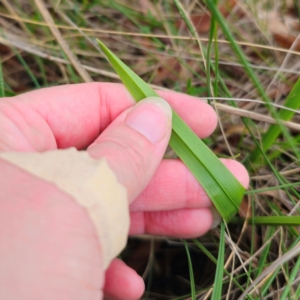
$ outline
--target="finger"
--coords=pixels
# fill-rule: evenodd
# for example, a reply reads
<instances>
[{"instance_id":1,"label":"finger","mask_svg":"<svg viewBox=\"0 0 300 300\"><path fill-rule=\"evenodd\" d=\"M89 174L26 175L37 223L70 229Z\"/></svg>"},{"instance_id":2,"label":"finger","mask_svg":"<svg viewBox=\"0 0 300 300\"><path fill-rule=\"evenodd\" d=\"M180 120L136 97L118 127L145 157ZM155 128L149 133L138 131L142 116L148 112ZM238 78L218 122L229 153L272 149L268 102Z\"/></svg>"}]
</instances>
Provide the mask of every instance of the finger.
<instances>
[{"instance_id":1,"label":"finger","mask_svg":"<svg viewBox=\"0 0 300 300\"><path fill-rule=\"evenodd\" d=\"M186 167L180 159L170 159L162 161L149 184L144 190L130 206L130 211L155 211L170 210L186 208L200 208L209 207L212 205L211 201L203 189L195 178ZM247 171L243 165L234 160L228 159L220 159L225 165L241 183L247 189L249 182L249 176Z\"/></svg>"},{"instance_id":2,"label":"finger","mask_svg":"<svg viewBox=\"0 0 300 300\"><path fill-rule=\"evenodd\" d=\"M192 129L200 138L204 138L208 136L216 129L217 123L217 116L215 112L212 107L203 101L198 98L192 97L188 95L180 93L176 93L168 91L157 91L157 93L171 105L171 106L179 115Z\"/></svg>"},{"instance_id":3,"label":"finger","mask_svg":"<svg viewBox=\"0 0 300 300\"><path fill-rule=\"evenodd\" d=\"M61 148L75 147L79 149L86 148L121 112L134 105L134 101L123 85L107 83L89 83L60 86L42 89L10 98L6 98L0 102L0 131L9 134L6 139L2 136L0 140L0 149L4 150L37 151ZM201 137L206 137L215 129L217 121L216 114L208 104L194 97L174 92L163 91L158 93L162 95L195 132Z\"/></svg>"},{"instance_id":4,"label":"finger","mask_svg":"<svg viewBox=\"0 0 300 300\"><path fill-rule=\"evenodd\" d=\"M145 234L162 235L180 238L194 238L204 234L212 227L213 221L212 211L208 208L201 208L199 209L182 209L169 211L151 212L131 212L130 215L131 218L130 235Z\"/></svg>"},{"instance_id":5,"label":"finger","mask_svg":"<svg viewBox=\"0 0 300 300\"><path fill-rule=\"evenodd\" d=\"M127 188L128 194L128 198L130 202L137 197L149 182L161 161L169 140L171 132L171 124L172 112L170 107L167 102L159 98L149 98L140 102L133 107L122 113L97 139L87 150L92 157L97 159L104 157L117 176L118 180Z\"/></svg>"},{"instance_id":6,"label":"finger","mask_svg":"<svg viewBox=\"0 0 300 300\"><path fill-rule=\"evenodd\" d=\"M118 259L114 259L107 270L105 276L105 283L103 291L104 291L105 299L112 299L116 300L120 299L123 300L140 299L145 289L144 282L140 276L132 269L129 267L122 261Z\"/></svg>"}]
</instances>

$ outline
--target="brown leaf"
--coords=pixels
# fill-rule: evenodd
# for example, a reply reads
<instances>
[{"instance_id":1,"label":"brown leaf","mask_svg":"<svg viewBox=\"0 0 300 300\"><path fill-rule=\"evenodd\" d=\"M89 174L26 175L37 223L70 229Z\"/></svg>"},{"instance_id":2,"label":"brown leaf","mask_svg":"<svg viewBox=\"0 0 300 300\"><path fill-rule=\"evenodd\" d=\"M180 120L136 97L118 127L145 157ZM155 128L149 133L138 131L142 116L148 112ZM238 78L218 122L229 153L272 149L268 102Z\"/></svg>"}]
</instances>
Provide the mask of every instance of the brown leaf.
<instances>
[{"instance_id":1,"label":"brown leaf","mask_svg":"<svg viewBox=\"0 0 300 300\"><path fill-rule=\"evenodd\" d=\"M177 81L175 80L181 79L185 83L189 76L189 72L186 68L182 67L178 60L175 58L168 58L161 62L161 63L155 71L153 82L155 84L161 84L161 82L166 80Z\"/></svg>"},{"instance_id":2,"label":"brown leaf","mask_svg":"<svg viewBox=\"0 0 300 300\"><path fill-rule=\"evenodd\" d=\"M273 37L277 44L286 49L290 49L295 41L296 39L296 37L294 35L286 33L276 32L277 31L273 32ZM293 50L298 51L300 51L300 40L297 40L294 46L293 45Z\"/></svg>"},{"instance_id":3,"label":"brown leaf","mask_svg":"<svg viewBox=\"0 0 300 300\"><path fill-rule=\"evenodd\" d=\"M0 54L3 55L7 55L11 53L11 48L3 44L0 44Z\"/></svg>"},{"instance_id":4,"label":"brown leaf","mask_svg":"<svg viewBox=\"0 0 300 300\"><path fill-rule=\"evenodd\" d=\"M271 12L267 14L269 20L268 25L269 29L273 36L275 42L280 46L286 49L290 49L295 41L299 33L299 23L298 19L289 15L279 16L277 12ZM296 41L296 43L293 48L293 50L300 51L300 41Z\"/></svg>"},{"instance_id":5,"label":"brown leaf","mask_svg":"<svg viewBox=\"0 0 300 300\"><path fill-rule=\"evenodd\" d=\"M239 212L238 213L240 217L244 218L246 217L250 218L252 217L251 202L249 204L248 198L246 197L244 197L241 203ZM249 225L245 228L245 232L247 236L250 241L252 240L252 227L253 226ZM258 239L256 235L253 240L254 244L254 249L257 249ZM250 208L249 206L250 204Z\"/></svg>"},{"instance_id":6,"label":"brown leaf","mask_svg":"<svg viewBox=\"0 0 300 300\"><path fill-rule=\"evenodd\" d=\"M209 31L210 27L211 17L209 12L208 10L200 13L195 13L190 15L190 19L195 27L196 31L199 33L206 33ZM225 0L227 1L223 1L223 3L219 5L219 9L223 16L226 17L230 12L236 4L236 0ZM185 21L181 20L177 22L177 26L178 28L184 25L184 22Z\"/></svg>"},{"instance_id":7,"label":"brown leaf","mask_svg":"<svg viewBox=\"0 0 300 300\"><path fill-rule=\"evenodd\" d=\"M211 16L206 12L202 13L191 15L191 20L193 23L197 32L200 33L205 33L209 31L210 27Z\"/></svg>"},{"instance_id":8,"label":"brown leaf","mask_svg":"<svg viewBox=\"0 0 300 300\"><path fill-rule=\"evenodd\" d=\"M223 3L219 5L219 9L223 16L226 18L234 7L235 7L236 3L236 0L226 0L228 1L223 1Z\"/></svg>"},{"instance_id":9,"label":"brown leaf","mask_svg":"<svg viewBox=\"0 0 300 300\"><path fill-rule=\"evenodd\" d=\"M251 206L249 210L249 203L247 197L244 197L242 201L240 206L239 215L244 218L247 216L249 219L252 215L251 208Z\"/></svg>"}]
</instances>

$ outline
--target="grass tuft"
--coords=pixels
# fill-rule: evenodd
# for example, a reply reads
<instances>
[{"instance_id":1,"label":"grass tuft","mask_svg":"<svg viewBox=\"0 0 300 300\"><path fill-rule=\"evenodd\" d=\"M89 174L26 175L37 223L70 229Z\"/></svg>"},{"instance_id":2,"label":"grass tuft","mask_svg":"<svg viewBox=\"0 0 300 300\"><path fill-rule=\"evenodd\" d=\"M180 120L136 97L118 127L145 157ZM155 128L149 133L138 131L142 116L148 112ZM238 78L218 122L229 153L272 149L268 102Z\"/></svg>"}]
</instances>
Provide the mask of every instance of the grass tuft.
<instances>
[{"instance_id":1,"label":"grass tuft","mask_svg":"<svg viewBox=\"0 0 300 300\"><path fill-rule=\"evenodd\" d=\"M192 296L197 299L238 299L247 295L248 299L300 299L299 275L299 230L300 168L299 164L300 122L300 72L299 68L300 44L297 39L300 20L298 1L285 1L273 7L268 0L256 1L207 0L203 1L162 0L158 1L143 0L135 2L127 0L75 1L66 0L54 1L34 0L11 1L3 0L0 9L0 55L1 59L0 78L0 96L11 96L41 87L89 81L101 81L120 82L118 78L94 44L95 38L102 40L109 48L152 88L174 90L195 96L211 103L217 111L220 126L211 136L203 141L218 157L233 158L243 162L249 171L251 178L250 190L244 194L239 212L225 230L222 225L203 236L191 241L152 237L132 237L121 257L140 274L150 269L145 278L148 289L144 299L188 299ZM151 256L151 269L147 262ZM154 246L149 250L152 239Z\"/></svg>"}]
</instances>

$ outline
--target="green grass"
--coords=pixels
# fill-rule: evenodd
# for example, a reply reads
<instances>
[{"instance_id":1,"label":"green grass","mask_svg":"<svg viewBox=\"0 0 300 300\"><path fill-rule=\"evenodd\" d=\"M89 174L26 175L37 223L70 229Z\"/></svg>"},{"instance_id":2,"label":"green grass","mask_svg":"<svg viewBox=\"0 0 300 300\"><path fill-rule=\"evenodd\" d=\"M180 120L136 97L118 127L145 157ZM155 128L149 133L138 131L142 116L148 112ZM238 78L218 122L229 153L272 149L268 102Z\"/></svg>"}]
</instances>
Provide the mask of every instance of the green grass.
<instances>
[{"instance_id":1,"label":"green grass","mask_svg":"<svg viewBox=\"0 0 300 300\"><path fill-rule=\"evenodd\" d=\"M238 211L245 189L220 161L179 116L173 109L172 116L172 133L170 138L169 145L192 173L208 195L224 220L228 222ZM120 78L131 95L137 102L148 97L158 97L157 93L125 64L98 39L99 45L104 54Z\"/></svg>"},{"instance_id":2,"label":"green grass","mask_svg":"<svg viewBox=\"0 0 300 300\"><path fill-rule=\"evenodd\" d=\"M207 0L203 2L195 1L144 1L137 5L128 0L69 1L61 0L56 8L48 1L48 8L63 37L77 57L82 66L95 68L94 72L88 71L94 81L105 81L118 82L110 65L87 39L99 38L145 81L160 87L178 91L203 98L212 96L231 99L227 101L210 100L211 106L220 103L273 117L276 121L275 126L249 118L242 118L218 109L219 127L211 136L202 141L219 157L234 157L246 166L251 177L250 189L246 191L241 212L233 218L226 232L223 225L192 241L169 239L155 241L155 259L146 280L147 292L142 299L184 299L201 297L205 299L237 299L249 288L248 299L300 299L299 283L295 283L299 271L300 261L298 256L287 256L295 250L300 240L298 229L300 223L299 206L300 192L299 151L300 133L283 126L281 119L299 123L300 86L299 73L295 66L300 53L289 54L289 58L281 71L282 63L288 53L281 50L271 34L274 28L266 23L268 13L277 13L278 20L285 20L288 10L283 2L275 10L267 0L250 2L237 0L238 6L234 8L219 9L226 1ZM13 95L42 87L83 81L44 22L43 17L31 0L10 2L19 20L5 18L8 26L1 28L0 35L7 42L0 49L1 62L0 75L0 97ZM145 238L134 237L121 256L130 265L134 265L138 273L143 274L148 258ZM197 32L194 16L199 15L207 9L211 15L207 31ZM299 3L293 0L290 5L295 14L291 16L295 25L299 20ZM242 45L240 41L271 47L271 49ZM233 101L234 98L263 100L261 104L248 101ZM69 18L86 36L68 23L62 16ZM0 13L7 15L11 14L3 4L0 9ZM278 108L274 104L295 109L296 112ZM203 24L199 16L196 22ZM37 50L34 55L28 49ZM254 281L257 289L251 289ZM230 15L223 15L226 9ZM276 269L272 268L277 260Z\"/></svg>"},{"instance_id":3,"label":"green grass","mask_svg":"<svg viewBox=\"0 0 300 300\"><path fill-rule=\"evenodd\" d=\"M190 254L187 243L185 240L183 241L187 256L188 260L188 264L190 277L191 293L191 296L192 300L196 300L196 294L195 283L194 279L193 266Z\"/></svg>"},{"instance_id":4,"label":"green grass","mask_svg":"<svg viewBox=\"0 0 300 300\"><path fill-rule=\"evenodd\" d=\"M224 268L225 246L225 226L224 222L221 222L220 231L220 238L218 256L216 270L212 294L212 299L220 299L222 295L223 281Z\"/></svg>"},{"instance_id":5,"label":"green grass","mask_svg":"<svg viewBox=\"0 0 300 300\"><path fill-rule=\"evenodd\" d=\"M282 131L280 125L272 125L264 134L261 141L261 147L266 151L275 143L277 138ZM290 92L283 105L286 107L297 110L300 105L300 79L298 79ZM288 121L295 115L292 111L281 109L278 114L278 117L282 120ZM249 158L250 161L255 162L258 158L260 152L259 149L255 149L251 154ZM295 148L292 149L297 152L297 158L299 159L298 149L297 148L297 144L292 139L292 144ZM272 155L272 160L277 156ZM276 155L280 155L280 152L277 152ZM291 144L287 145L290 146Z\"/></svg>"}]
</instances>

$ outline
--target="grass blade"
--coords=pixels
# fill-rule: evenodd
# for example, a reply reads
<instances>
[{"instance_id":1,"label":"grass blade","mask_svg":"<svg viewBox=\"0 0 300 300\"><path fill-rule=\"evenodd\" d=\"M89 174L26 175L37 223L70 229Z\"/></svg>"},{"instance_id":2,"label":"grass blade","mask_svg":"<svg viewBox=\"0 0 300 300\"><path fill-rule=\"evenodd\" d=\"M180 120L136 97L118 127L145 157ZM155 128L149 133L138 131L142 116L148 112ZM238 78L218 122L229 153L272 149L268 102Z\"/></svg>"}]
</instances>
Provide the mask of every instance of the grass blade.
<instances>
[{"instance_id":1,"label":"grass blade","mask_svg":"<svg viewBox=\"0 0 300 300\"><path fill-rule=\"evenodd\" d=\"M194 239L193 241L195 245L197 245L198 248L213 262L217 265L218 261L211 253L208 249L203 246L198 240ZM225 269L224 270L225 273L229 278L232 277L232 280L236 286L237 287L238 287L240 291L244 291L244 289L239 283L232 275L232 274ZM248 298L251 299L252 299L252 297Z\"/></svg>"},{"instance_id":2,"label":"grass blade","mask_svg":"<svg viewBox=\"0 0 300 300\"><path fill-rule=\"evenodd\" d=\"M300 257L298 257L296 262L294 268L293 268L289 278L286 286L282 294L281 295L280 300L284 300L287 299L288 292L289 293L292 289L292 287L294 282L297 277L298 272L299 274L300 262ZM296 299L298 298L293 298Z\"/></svg>"},{"instance_id":3,"label":"grass blade","mask_svg":"<svg viewBox=\"0 0 300 300\"><path fill-rule=\"evenodd\" d=\"M271 245L271 238L275 231L275 228L273 227L268 227L266 231L266 236L265 234L263 243L268 243L266 247L263 250L257 265L257 270L255 273L255 277L259 276L262 272L264 268L267 263L268 255L270 254L271 250L270 251Z\"/></svg>"},{"instance_id":4,"label":"grass blade","mask_svg":"<svg viewBox=\"0 0 300 300\"><path fill-rule=\"evenodd\" d=\"M118 74L120 78L130 93L136 101L140 101L146 97L152 97L150 96L158 97L157 93L148 85L135 73L128 67L115 55L100 41L98 39L98 42L102 50L113 67Z\"/></svg>"},{"instance_id":5,"label":"grass blade","mask_svg":"<svg viewBox=\"0 0 300 300\"><path fill-rule=\"evenodd\" d=\"M267 108L270 112L277 122L277 126L278 126L290 145L298 159L300 159L300 153L288 131L282 123L280 118L274 107L273 107L270 99L267 95L260 81L252 69L245 55L240 47L235 40L233 35L229 29L224 18L212 0L206 0L205 2L207 6L211 12L212 16L216 19L222 29L224 34L230 43L232 49L236 55L240 60L248 77L249 77L264 101ZM262 149L261 148L258 152L259 155L262 151Z\"/></svg>"},{"instance_id":6,"label":"grass blade","mask_svg":"<svg viewBox=\"0 0 300 300\"><path fill-rule=\"evenodd\" d=\"M196 300L196 293L195 286L194 275L192 263L191 258L187 244L187 243L184 239L184 245L186 252L188 260L189 272L190 278L191 292L192 300Z\"/></svg>"},{"instance_id":7,"label":"grass blade","mask_svg":"<svg viewBox=\"0 0 300 300\"><path fill-rule=\"evenodd\" d=\"M261 146L264 151L268 150L274 143L279 134L280 134L281 130L279 125L272 125L264 134L262 138L261 144L263 144ZM288 108L290 108L296 110L299 108L300 104L300 78L299 78L293 87L288 96L284 104L283 105ZM289 110L283 109L281 109L278 114L278 117L282 120L286 121L290 120L293 116L294 112ZM256 160L260 154L260 150L257 148L250 154L249 158L252 162L256 161ZM276 158L273 155L272 159Z\"/></svg>"},{"instance_id":8,"label":"grass blade","mask_svg":"<svg viewBox=\"0 0 300 300\"><path fill-rule=\"evenodd\" d=\"M249 190L244 193L246 194L255 194L265 192L265 191L278 190L283 188L296 187L300 186L300 182L296 182L292 183L289 183L276 186L269 187L265 188Z\"/></svg>"},{"instance_id":9,"label":"grass blade","mask_svg":"<svg viewBox=\"0 0 300 300\"><path fill-rule=\"evenodd\" d=\"M214 286L211 299L221 299L222 293L223 279L224 267L225 237L225 227L224 222L221 222L220 235L219 247L218 256L217 267L215 275L214 284Z\"/></svg>"},{"instance_id":10,"label":"grass blade","mask_svg":"<svg viewBox=\"0 0 300 300\"><path fill-rule=\"evenodd\" d=\"M269 289L269 291L273 291L272 284L274 280L275 280L277 275L280 271L280 268L276 268L278 269L273 272L273 273L266 281L262 288L261 295L262 297L266 296L267 293ZM298 236L294 242L288 248L288 250L290 250L294 248L299 242L300 241L300 237ZM299 299L299 297L295 297L295 299ZM297 295L297 292L296 293Z\"/></svg>"},{"instance_id":11,"label":"grass blade","mask_svg":"<svg viewBox=\"0 0 300 300\"><path fill-rule=\"evenodd\" d=\"M237 224L241 224L247 221L248 224L253 225L258 225L279 226L300 226L300 216L260 216L258 217L253 217L246 220L245 219L237 217L233 217L230 221L230 223Z\"/></svg>"},{"instance_id":12,"label":"grass blade","mask_svg":"<svg viewBox=\"0 0 300 300\"><path fill-rule=\"evenodd\" d=\"M193 174L204 189L225 221L228 221L238 211L245 189L239 182L217 157L213 153L197 136L173 110L172 129L173 129L169 144ZM152 88L148 85L136 74L105 46L102 42L98 40L100 47L113 67L116 71L127 88L135 100L139 101L147 97L158 96Z\"/></svg>"},{"instance_id":13,"label":"grass blade","mask_svg":"<svg viewBox=\"0 0 300 300\"><path fill-rule=\"evenodd\" d=\"M25 60L22 56L17 49L13 48L12 48L16 56L21 64L28 74L32 81L36 89L37 88L41 88L41 87L36 77L28 65Z\"/></svg>"}]
</instances>

